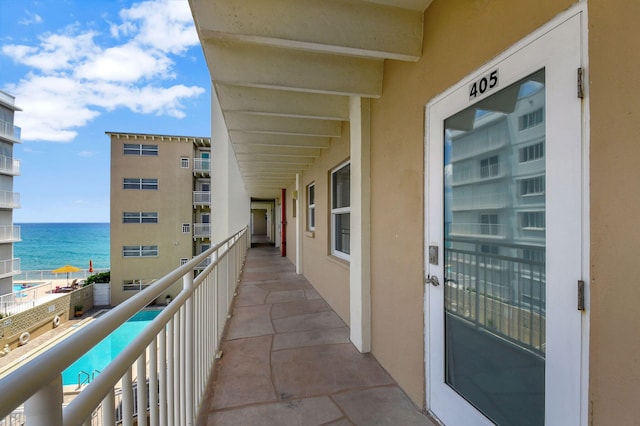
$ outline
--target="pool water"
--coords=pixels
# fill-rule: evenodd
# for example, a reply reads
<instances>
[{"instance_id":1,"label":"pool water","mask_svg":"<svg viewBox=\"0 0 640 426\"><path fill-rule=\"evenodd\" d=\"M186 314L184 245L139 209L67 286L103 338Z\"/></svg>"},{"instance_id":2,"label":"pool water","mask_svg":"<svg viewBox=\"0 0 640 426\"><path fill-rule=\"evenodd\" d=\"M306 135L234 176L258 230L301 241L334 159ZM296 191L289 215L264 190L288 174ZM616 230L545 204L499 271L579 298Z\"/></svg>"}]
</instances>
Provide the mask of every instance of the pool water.
<instances>
[{"instance_id":1,"label":"pool water","mask_svg":"<svg viewBox=\"0 0 640 426\"><path fill-rule=\"evenodd\" d=\"M63 371L62 378L64 385L78 385L78 376L82 371L87 373L91 376L95 371L95 376L106 367L142 330L146 326L162 311L157 309L141 311L136 314L99 343L65 370ZM86 380L86 375L83 374L83 380Z\"/></svg>"}]
</instances>

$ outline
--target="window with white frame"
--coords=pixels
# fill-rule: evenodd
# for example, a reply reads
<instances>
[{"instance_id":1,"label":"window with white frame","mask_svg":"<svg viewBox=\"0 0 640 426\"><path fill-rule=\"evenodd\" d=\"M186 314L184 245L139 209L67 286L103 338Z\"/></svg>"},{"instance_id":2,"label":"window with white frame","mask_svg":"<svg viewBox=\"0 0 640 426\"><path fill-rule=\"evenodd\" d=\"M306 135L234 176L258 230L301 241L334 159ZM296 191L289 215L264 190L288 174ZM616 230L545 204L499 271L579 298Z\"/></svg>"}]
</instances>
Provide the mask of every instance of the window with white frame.
<instances>
[{"instance_id":1,"label":"window with white frame","mask_svg":"<svg viewBox=\"0 0 640 426\"><path fill-rule=\"evenodd\" d=\"M183 157L180 160L180 164L181 168L189 168L189 158Z\"/></svg>"},{"instance_id":2,"label":"window with white frame","mask_svg":"<svg viewBox=\"0 0 640 426\"><path fill-rule=\"evenodd\" d=\"M498 235L499 231L498 214L491 213L489 214L480 214L480 234L485 235Z\"/></svg>"},{"instance_id":3,"label":"window with white frame","mask_svg":"<svg viewBox=\"0 0 640 426\"><path fill-rule=\"evenodd\" d=\"M350 260L350 163L348 162L339 166L331 172L331 254L335 256L346 260Z\"/></svg>"},{"instance_id":4,"label":"window with white frame","mask_svg":"<svg viewBox=\"0 0 640 426\"><path fill-rule=\"evenodd\" d=\"M543 158L544 156L544 142L540 142L524 147L519 150L519 154L520 162L521 163L527 162Z\"/></svg>"},{"instance_id":5,"label":"window with white frame","mask_svg":"<svg viewBox=\"0 0 640 426\"><path fill-rule=\"evenodd\" d=\"M545 176L535 176L537 177L526 178L519 180L520 190L520 196L526 196L539 195L544 194L545 190Z\"/></svg>"},{"instance_id":6,"label":"window with white frame","mask_svg":"<svg viewBox=\"0 0 640 426\"><path fill-rule=\"evenodd\" d=\"M480 160L480 178L487 178L499 176L499 156L498 155L485 158Z\"/></svg>"},{"instance_id":7,"label":"window with white frame","mask_svg":"<svg viewBox=\"0 0 640 426\"><path fill-rule=\"evenodd\" d=\"M158 190L158 179L140 178L123 178L123 189L142 190Z\"/></svg>"},{"instance_id":8,"label":"window with white frame","mask_svg":"<svg viewBox=\"0 0 640 426\"><path fill-rule=\"evenodd\" d=\"M158 145L146 144L123 144L123 151L124 155L147 156L158 156Z\"/></svg>"},{"instance_id":9,"label":"window with white frame","mask_svg":"<svg viewBox=\"0 0 640 426\"><path fill-rule=\"evenodd\" d=\"M158 257L158 245L138 245L136 246L123 246L123 257Z\"/></svg>"},{"instance_id":10,"label":"window with white frame","mask_svg":"<svg viewBox=\"0 0 640 426\"><path fill-rule=\"evenodd\" d=\"M307 230L311 231L315 230L315 183L313 183L307 186Z\"/></svg>"},{"instance_id":11,"label":"window with white frame","mask_svg":"<svg viewBox=\"0 0 640 426\"><path fill-rule=\"evenodd\" d=\"M545 229L545 211L530 211L520 213L521 227L524 229Z\"/></svg>"},{"instance_id":12,"label":"window with white frame","mask_svg":"<svg viewBox=\"0 0 640 426\"><path fill-rule=\"evenodd\" d=\"M191 227L190 223L183 223L182 226L182 232L185 233L190 233L191 231Z\"/></svg>"},{"instance_id":13,"label":"window with white frame","mask_svg":"<svg viewBox=\"0 0 640 426\"><path fill-rule=\"evenodd\" d=\"M123 291L139 291L144 289L151 285L154 280L131 279L127 279L122 281L122 287Z\"/></svg>"},{"instance_id":14,"label":"window with white frame","mask_svg":"<svg viewBox=\"0 0 640 426\"><path fill-rule=\"evenodd\" d=\"M179 263L181 267L183 265L187 263L188 263L189 259L187 258L180 258L180 259Z\"/></svg>"},{"instance_id":15,"label":"window with white frame","mask_svg":"<svg viewBox=\"0 0 640 426\"><path fill-rule=\"evenodd\" d=\"M519 116L519 130L521 131L530 128L534 127L543 123L544 119L544 112L542 107L532 112Z\"/></svg>"},{"instance_id":16,"label":"window with white frame","mask_svg":"<svg viewBox=\"0 0 640 426\"><path fill-rule=\"evenodd\" d=\"M158 223L158 212L123 212L123 224L129 224Z\"/></svg>"}]
</instances>

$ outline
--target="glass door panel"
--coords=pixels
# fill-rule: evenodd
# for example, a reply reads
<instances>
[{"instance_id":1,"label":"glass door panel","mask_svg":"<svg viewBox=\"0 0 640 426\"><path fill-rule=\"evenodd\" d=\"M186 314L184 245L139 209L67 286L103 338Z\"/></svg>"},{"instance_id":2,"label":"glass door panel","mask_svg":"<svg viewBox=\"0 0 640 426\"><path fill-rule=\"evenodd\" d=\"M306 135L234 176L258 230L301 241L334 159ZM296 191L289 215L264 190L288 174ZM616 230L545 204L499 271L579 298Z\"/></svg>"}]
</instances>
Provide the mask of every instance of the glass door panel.
<instances>
[{"instance_id":1,"label":"glass door panel","mask_svg":"<svg viewBox=\"0 0 640 426\"><path fill-rule=\"evenodd\" d=\"M545 70L542 69L468 108L446 119L444 123L444 270L445 383L495 423L502 425L543 425L545 416L545 318L546 314L545 231L546 208L545 185Z\"/></svg>"}]
</instances>

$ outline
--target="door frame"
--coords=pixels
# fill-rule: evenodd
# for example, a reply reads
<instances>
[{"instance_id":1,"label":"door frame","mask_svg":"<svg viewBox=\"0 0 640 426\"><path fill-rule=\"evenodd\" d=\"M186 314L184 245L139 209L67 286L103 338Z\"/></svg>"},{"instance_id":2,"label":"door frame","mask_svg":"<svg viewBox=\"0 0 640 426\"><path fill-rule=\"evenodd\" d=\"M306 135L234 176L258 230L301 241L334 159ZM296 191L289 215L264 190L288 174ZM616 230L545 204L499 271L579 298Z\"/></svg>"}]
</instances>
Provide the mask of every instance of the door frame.
<instances>
[{"instance_id":1,"label":"door frame","mask_svg":"<svg viewBox=\"0 0 640 426\"><path fill-rule=\"evenodd\" d=\"M433 270L428 261L429 246L431 245L430 224L437 216L442 218L442 212L430 212L430 189L435 183L430 174L431 166L430 153L434 148L442 150L442 138L431 138L430 133L432 126L432 114L438 103L458 92L458 95L479 79L513 56L524 50L537 40L557 29L572 18L577 17L580 23L580 46L579 50L581 66L584 71L584 81L588 82L588 61L587 6L585 2L581 2L550 20L545 25L531 33L495 58L474 71L440 95L432 99L425 107L425 140L424 165L425 169L424 244L424 265L425 281ZM575 278L585 281L585 309L580 316L580 333L578 343L580 348L579 365L579 389L574 390L579 393L579 418L575 419L575 424L586 425L588 421L589 315L589 266L590 262L589 183L589 104L588 85L584 83L581 107L581 161L579 165L581 169L580 181L581 191L579 195L582 204L577 207L581 216L580 233L581 244L579 269L581 276ZM425 324L425 407L437 418L437 414L432 412L432 385L434 378L430 366L434 355L430 350L434 345L432 341L431 325L429 317L432 285L425 282L424 318ZM442 269L444 249L440 246L438 264ZM519 79L536 70L530 67L519 75ZM501 88L518 79L513 73ZM470 105L494 93L490 92L468 103ZM481 413L477 420L479 425L486 419ZM577 294L577 281L574 289Z\"/></svg>"}]
</instances>

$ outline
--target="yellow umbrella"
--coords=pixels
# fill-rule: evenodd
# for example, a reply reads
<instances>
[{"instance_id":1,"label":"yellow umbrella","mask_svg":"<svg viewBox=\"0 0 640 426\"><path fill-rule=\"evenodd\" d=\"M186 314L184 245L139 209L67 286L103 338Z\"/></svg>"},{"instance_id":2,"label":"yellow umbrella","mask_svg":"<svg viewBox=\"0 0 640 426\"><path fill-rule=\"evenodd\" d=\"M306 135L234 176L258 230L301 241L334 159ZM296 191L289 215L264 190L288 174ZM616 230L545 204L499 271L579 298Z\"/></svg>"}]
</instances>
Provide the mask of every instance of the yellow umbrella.
<instances>
[{"instance_id":1,"label":"yellow umbrella","mask_svg":"<svg viewBox=\"0 0 640 426\"><path fill-rule=\"evenodd\" d=\"M68 286L69 274L71 272L76 272L81 271L81 269L70 265L66 265L51 271L54 273L66 273L67 275L67 284Z\"/></svg>"}]
</instances>

